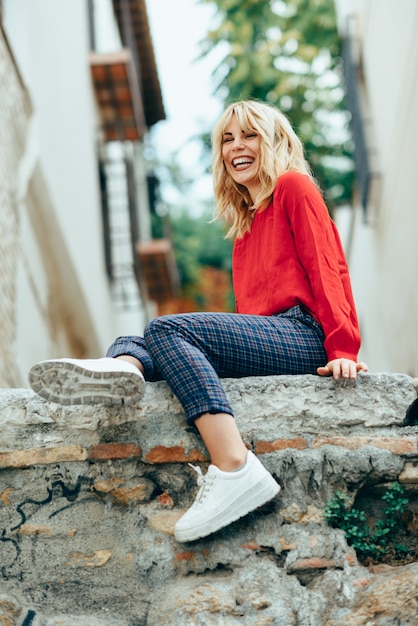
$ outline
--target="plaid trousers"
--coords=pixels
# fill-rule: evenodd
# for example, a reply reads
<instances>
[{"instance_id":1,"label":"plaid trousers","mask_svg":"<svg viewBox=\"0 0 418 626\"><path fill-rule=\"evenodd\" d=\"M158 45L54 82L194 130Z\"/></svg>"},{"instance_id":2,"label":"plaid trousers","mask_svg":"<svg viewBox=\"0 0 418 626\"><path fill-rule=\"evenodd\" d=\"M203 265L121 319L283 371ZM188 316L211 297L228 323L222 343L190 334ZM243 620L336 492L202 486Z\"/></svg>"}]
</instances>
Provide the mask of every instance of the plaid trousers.
<instances>
[{"instance_id":1,"label":"plaid trousers","mask_svg":"<svg viewBox=\"0 0 418 626\"><path fill-rule=\"evenodd\" d=\"M146 381L165 380L184 408L188 424L193 424L196 419L205 413L218 413L223 412L234 415L219 378L293 374L315 374L318 366L324 365L327 361L324 345L324 335L321 327L316 320L301 307L296 306L283 313L272 316L264 316L229 313L191 313L161 316L154 319L145 327L144 337L130 336L118 337L106 353L108 357L130 355L138 359L144 366Z\"/></svg>"}]
</instances>

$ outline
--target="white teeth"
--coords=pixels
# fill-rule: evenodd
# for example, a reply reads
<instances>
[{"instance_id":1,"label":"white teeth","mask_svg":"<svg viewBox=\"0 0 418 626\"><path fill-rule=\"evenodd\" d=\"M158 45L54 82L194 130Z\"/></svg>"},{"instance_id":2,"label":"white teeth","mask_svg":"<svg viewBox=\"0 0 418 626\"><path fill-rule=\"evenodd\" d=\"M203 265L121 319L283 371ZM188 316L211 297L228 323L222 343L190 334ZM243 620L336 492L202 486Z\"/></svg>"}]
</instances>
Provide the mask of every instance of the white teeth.
<instances>
[{"instance_id":1,"label":"white teeth","mask_svg":"<svg viewBox=\"0 0 418 626\"><path fill-rule=\"evenodd\" d=\"M249 165L253 162L251 159L247 158L239 158L233 160L233 166L236 167L242 165Z\"/></svg>"}]
</instances>

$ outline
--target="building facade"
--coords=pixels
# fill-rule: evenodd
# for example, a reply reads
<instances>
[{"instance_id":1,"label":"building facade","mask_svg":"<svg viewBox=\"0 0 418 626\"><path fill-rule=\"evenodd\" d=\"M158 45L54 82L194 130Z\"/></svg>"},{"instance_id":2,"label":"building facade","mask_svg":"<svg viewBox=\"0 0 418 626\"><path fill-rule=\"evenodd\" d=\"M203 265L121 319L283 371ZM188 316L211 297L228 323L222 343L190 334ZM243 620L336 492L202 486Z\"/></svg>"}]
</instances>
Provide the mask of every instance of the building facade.
<instances>
[{"instance_id":1,"label":"building facade","mask_svg":"<svg viewBox=\"0 0 418 626\"><path fill-rule=\"evenodd\" d=\"M0 387L27 386L27 370L36 360L65 356L92 358L104 355L107 347L118 334L140 333L155 310L147 285L146 272L156 259L160 264L153 283L166 280L170 249L166 250L162 265L152 244L147 164L144 155L151 126L165 118L165 114L144 0L1 0L0 49ZM141 256L137 250L141 243L152 247L147 255Z\"/></svg>"},{"instance_id":2,"label":"building facade","mask_svg":"<svg viewBox=\"0 0 418 626\"><path fill-rule=\"evenodd\" d=\"M411 0L335 0L339 29L344 42L344 63L348 106L350 110L355 148L357 185L353 209L345 225L345 242L358 309L363 338L362 357L373 371L403 372L418 377L418 292L416 285L418 270L418 188L415 180L418 160L418 11L418 3Z\"/></svg>"}]
</instances>

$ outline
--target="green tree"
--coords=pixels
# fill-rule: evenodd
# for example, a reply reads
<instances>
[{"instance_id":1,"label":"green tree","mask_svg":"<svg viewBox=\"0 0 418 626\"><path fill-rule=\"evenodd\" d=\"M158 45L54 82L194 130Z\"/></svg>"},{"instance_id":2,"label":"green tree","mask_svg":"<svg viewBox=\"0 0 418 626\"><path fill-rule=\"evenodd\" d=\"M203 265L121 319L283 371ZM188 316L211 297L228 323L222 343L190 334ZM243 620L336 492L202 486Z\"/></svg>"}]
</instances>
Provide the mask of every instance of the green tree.
<instances>
[{"instance_id":1,"label":"green tree","mask_svg":"<svg viewBox=\"0 0 418 626\"><path fill-rule=\"evenodd\" d=\"M340 43L336 26L334 0L199 0L216 6L215 24L201 43L201 56L209 54L213 49L224 50L223 57L214 74L215 92L226 102L244 98L255 98L272 102L288 115L296 131L304 142L307 157L313 171L323 190L329 208L351 201L353 178L352 146L348 125L348 115L344 106L344 94L340 73Z\"/></svg>"},{"instance_id":2,"label":"green tree","mask_svg":"<svg viewBox=\"0 0 418 626\"><path fill-rule=\"evenodd\" d=\"M171 223L173 242L182 283L186 287L194 283L198 276L198 269L203 266L208 266L231 271L231 242L225 239L225 232L220 222L210 223L212 214L206 213L197 217L192 217L187 211L171 216Z\"/></svg>"},{"instance_id":3,"label":"green tree","mask_svg":"<svg viewBox=\"0 0 418 626\"><path fill-rule=\"evenodd\" d=\"M231 269L232 241L225 239L225 226L218 221L213 223L213 204L202 201L198 212L193 213L187 201L188 192L193 180L179 168L174 158L164 163L151 164L158 174L157 178L172 190L177 192L177 200L171 200L169 207L163 200L158 185L154 190L155 194L154 211L152 215L152 238L169 237L172 242L181 285L180 297L195 301L195 310L204 310L210 297L210 287L203 277L202 269L210 268L223 271L225 278L230 283L225 297L227 310L234 310L234 301L230 279ZM176 197L173 192L172 198Z\"/></svg>"}]
</instances>

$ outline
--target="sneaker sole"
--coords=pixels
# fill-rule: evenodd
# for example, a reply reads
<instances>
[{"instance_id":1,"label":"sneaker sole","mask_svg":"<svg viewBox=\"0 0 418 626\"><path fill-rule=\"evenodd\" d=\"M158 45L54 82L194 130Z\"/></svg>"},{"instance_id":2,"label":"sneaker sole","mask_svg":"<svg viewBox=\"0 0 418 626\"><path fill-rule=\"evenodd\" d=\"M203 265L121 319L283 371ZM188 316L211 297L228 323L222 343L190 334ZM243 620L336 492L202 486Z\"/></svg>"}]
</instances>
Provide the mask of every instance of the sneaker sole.
<instances>
[{"instance_id":1,"label":"sneaker sole","mask_svg":"<svg viewBox=\"0 0 418 626\"><path fill-rule=\"evenodd\" d=\"M254 485L246 492L235 503L231 503L230 508L203 524L187 530L175 530L174 535L176 540L180 542L184 542L196 540L209 535L225 527L250 513L271 500L280 492L281 488L279 484L271 477L267 485L265 478ZM241 502L245 498L245 507Z\"/></svg>"},{"instance_id":2,"label":"sneaker sole","mask_svg":"<svg viewBox=\"0 0 418 626\"><path fill-rule=\"evenodd\" d=\"M58 361L53 363L48 362L35 364L29 372L29 382L33 390L46 400L66 405L77 405L101 403L109 406L114 405L133 405L142 398L145 388L145 383L142 377L134 373L120 371L100 372L91 371L72 363Z\"/></svg>"}]
</instances>

